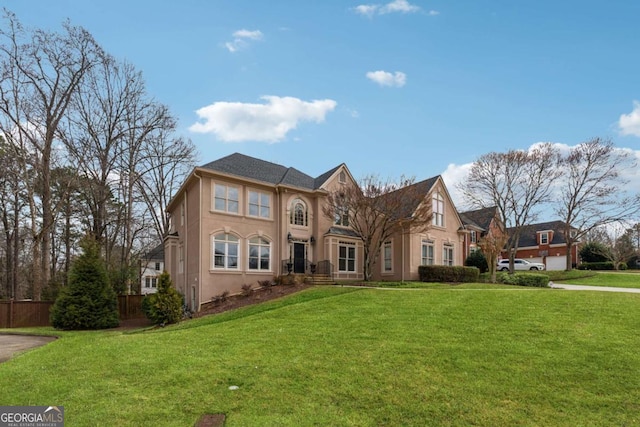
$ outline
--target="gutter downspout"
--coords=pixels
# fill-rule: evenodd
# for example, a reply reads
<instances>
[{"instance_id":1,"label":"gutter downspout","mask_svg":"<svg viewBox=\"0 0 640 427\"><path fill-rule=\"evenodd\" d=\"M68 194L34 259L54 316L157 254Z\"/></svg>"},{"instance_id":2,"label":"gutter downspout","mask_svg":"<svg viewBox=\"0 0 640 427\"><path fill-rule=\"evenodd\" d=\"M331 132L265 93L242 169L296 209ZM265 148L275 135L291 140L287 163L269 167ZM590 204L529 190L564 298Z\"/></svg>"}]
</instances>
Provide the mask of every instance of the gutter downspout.
<instances>
[{"instance_id":1,"label":"gutter downspout","mask_svg":"<svg viewBox=\"0 0 640 427\"><path fill-rule=\"evenodd\" d=\"M402 226L402 230L401 232L402 238L401 247L402 245L401 255L402 259L401 278L401 282L404 282L405 274L406 263L405 254L405 233L404 226Z\"/></svg>"},{"instance_id":2,"label":"gutter downspout","mask_svg":"<svg viewBox=\"0 0 640 427\"><path fill-rule=\"evenodd\" d=\"M281 200L280 187L276 185L275 191L276 189L276 203L278 215L276 236L278 236L277 245L278 245L277 252L278 253L277 268L273 270L277 270L277 276L282 275L282 271L280 271L282 263L282 236L281 232L282 226L281 222L282 220L282 209Z\"/></svg>"},{"instance_id":3,"label":"gutter downspout","mask_svg":"<svg viewBox=\"0 0 640 427\"><path fill-rule=\"evenodd\" d=\"M199 312L202 302L202 254L203 250L202 241L202 221L203 223L202 208L203 195L202 190L202 178L197 171L194 174L198 179L199 184L198 187L200 201L199 205L198 228L198 241L199 253L198 266L196 278L196 284L198 291L197 311Z\"/></svg>"}]
</instances>

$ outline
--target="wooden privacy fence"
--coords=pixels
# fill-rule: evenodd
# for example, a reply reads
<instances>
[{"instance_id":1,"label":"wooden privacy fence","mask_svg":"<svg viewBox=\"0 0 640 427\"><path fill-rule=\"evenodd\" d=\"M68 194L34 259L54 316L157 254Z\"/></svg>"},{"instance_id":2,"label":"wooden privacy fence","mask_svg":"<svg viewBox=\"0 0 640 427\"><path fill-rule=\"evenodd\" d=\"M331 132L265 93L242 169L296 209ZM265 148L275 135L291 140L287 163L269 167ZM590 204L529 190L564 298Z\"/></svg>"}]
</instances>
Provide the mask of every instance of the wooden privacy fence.
<instances>
[{"instance_id":1,"label":"wooden privacy fence","mask_svg":"<svg viewBox=\"0 0 640 427\"><path fill-rule=\"evenodd\" d=\"M50 309L54 303L53 301L0 301L0 328L12 328L27 327L50 326ZM145 317L142 309L142 301L145 295L119 295L118 299L119 319L123 320L136 319Z\"/></svg>"}]
</instances>

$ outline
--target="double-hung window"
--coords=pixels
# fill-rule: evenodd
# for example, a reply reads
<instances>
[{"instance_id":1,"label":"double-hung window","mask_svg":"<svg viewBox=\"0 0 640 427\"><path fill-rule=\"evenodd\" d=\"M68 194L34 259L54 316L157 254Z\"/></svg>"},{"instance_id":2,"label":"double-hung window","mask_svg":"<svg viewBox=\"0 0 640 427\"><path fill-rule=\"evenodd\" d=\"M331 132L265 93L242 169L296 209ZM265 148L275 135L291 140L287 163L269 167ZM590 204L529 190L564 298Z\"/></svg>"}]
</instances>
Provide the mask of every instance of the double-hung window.
<instances>
[{"instance_id":1,"label":"double-hung window","mask_svg":"<svg viewBox=\"0 0 640 427\"><path fill-rule=\"evenodd\" d=\"M214 252L213 269L229 269L236 270L238 269L239 247L239 240L236 236L225 233L221 233L214 236Z\"/></svg>"},{"instance_id":2,"label":"double-hung window","mask_svg":"<svg viewBox=\"0 0 640 427\"><path fill-rule=\"evenodd\" d=\"M349 215L348 208L343 206L341 206L336 208L335 219L335 224L338 225L345 226L345 227L349 226Z\"/></svg>"},{"instance_id":3,"label":"double-hung window","mask_svg":"<svg viewBox=\"0 0 640 427\"><path fill-rule=\"evenodd\" d=\"M449 245L444 245L443 250L443 265L452 266L453 264L454 253L454 249L453 246Z\"/></svg>"},{"instance_id":4,"label":"double-hung window","mask_svg":"<svg viewBox=\"0 0 640 427\"><path fill-rule=\"evenodd\" d=\"M386 241L383 246L383 271L386 272L391 272L392 270L393 263L392 262L392 242L390 241Z\"/></svg>"},{"instance_id":5,"label":"double-hung window","mask_svg":"<svg viewBox=\"0 0 640 427\"><path fill-rule=\"evenodd\" d=\"M270 271L270 242L261 237L256 237L249 240L249 270L259 270Z\"/></svg>"},{"instance_id":6,"label":"double-hung window","mask_svg":"<svg viewBox=\"0 0 640 427\"><path fill-rule=\"evenodd\" d=\"M248 208L249 206L248 215L250 216L262 218L270 218L270 195L271 194L252 190L248 190Z\"/></svg>"},{"instance_id":7,"label":"double-hung window","mask_svg":"<svg viewBox=\"0 0 640 427\"><path fill-rule=\"evenodd\" d=\"M217 211L239 214L239 192L238 187L222 184L214 183L214 209Z\"/></svg>"},{"instance_id":8,"label":"double-hung window","mask_svg":"<svg viewBox=\"0 0 640 427\"><path fill-rule=\"evenodd\" d=\"M549 233L547 232L541 232L540 235L540 244L543 245L549 244Z\"/></svg>"},{"instance_id":9,"label":"double-hung window","mask_svg":"<svg viewBox=\"0 0 640 427\"><path fill-rule=\"evenodd\" d=\"M422 244L421 265L434 265L434 245L432 241L428 240L422 240Z\"/></svg>"},{"instance_id":10,"label":"double-hung window","mask_svg":"<svg viewBox=\"0 0 640 427\"><path fill-rule=\"evenodd\" d=\"M338 270L341 272L356 272L355 260L356 248L354 243L344 242L340 242L338 248L339 252L338 263Z\"/></svg>"}]
</instances>

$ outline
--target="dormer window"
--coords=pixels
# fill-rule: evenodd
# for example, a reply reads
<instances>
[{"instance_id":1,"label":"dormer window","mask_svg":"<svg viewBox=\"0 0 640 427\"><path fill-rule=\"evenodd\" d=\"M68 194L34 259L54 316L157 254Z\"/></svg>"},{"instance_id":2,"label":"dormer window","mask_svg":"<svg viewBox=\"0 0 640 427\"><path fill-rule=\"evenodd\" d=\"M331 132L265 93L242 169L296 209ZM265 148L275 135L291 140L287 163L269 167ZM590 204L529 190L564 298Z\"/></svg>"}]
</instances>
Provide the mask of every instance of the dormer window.
<instances>
[{"instance_id":1,"label":"dormer window","mask_svg":"<svg viewBox=\"0 0 640 427\"><path fill-rule=\"evenodd\" d=\"M543 245L549 244L549 232L541 232L540 235L540 244Z\"/></svg>"}]
</instances>

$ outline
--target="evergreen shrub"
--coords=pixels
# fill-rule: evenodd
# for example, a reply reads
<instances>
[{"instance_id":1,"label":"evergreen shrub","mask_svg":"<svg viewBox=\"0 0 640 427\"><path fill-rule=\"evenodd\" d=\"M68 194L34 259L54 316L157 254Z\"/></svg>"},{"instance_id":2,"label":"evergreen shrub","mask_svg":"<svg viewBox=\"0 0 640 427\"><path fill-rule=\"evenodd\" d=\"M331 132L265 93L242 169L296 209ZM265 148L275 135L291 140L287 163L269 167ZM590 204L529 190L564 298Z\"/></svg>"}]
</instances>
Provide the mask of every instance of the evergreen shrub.
<instances>
[{"instance_id":1,"label":"evergreen shrub","mask_svg":"<svg viewBox=\"0 0 640 427\"><path fill-rule=\"evenodd\" d=\"M167 272L163 272L158 278L158 288L157 292L146 296L143 301L142 308L145 314L154 324L162 326L179 322L182 316L183 298L173 286L170 276Z\"/></svg>"},{"instance_id":2,"label":"evergreen shrub","mask_svg":"<svg viewBox=\"0 0 640 427\"><path fill-rule=\"evenodd\" d=\"M68 285L60 291L51 310L50 318L52 326L57 329L74 330L103 329L117 327L119 323L119 316L117 296L110 285L107 272L103 261L100 256L99 246L95 241L87 239L80 244L84 252L73 262L69 275Z\"/></svg>"},{"instance_id":3,"label":"evergreen shrub","mask_svg":"<svg viewBox=\"0 0 640 427\"><path fill-rule=\"evenodd\" d=\"M427 265L427 266L418 266L419 280L423 282L442 282L447 283L478 282L480 272L477 267L445 266Z\"/></svg>"}]
</instances>

